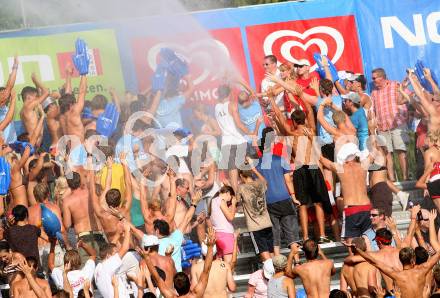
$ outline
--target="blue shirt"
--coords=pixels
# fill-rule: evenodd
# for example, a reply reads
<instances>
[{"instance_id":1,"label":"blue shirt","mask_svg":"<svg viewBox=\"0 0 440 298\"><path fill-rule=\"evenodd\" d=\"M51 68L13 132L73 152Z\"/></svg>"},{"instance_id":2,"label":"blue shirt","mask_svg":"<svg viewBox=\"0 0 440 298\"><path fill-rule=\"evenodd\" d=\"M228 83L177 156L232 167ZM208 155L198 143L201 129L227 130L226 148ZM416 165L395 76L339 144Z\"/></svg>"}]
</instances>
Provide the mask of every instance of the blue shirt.
<instances>
[{"instance_id":1,"label":"blue shirt","mask_svg":"<svg viewBox=\"0 0 440 298\"><path fill-rule=\"evenodd\" d=\"M268 204L270 204L288 199L290 199L290 195L285 182L284 178L284 174L291 172L289 163L283 158L279 156L269 153L265 153L256 168L261 175L265 178L268 183L267 184L266 200Z\"/></svg>"},{"instance_id":2,"label":"blue shirt","mask_svg":"<svg viewBox=\"0 0 440 298\"><path fill-rule=\"evenodd\" d=\"M360 108L350 116L350 119L356 129L357 133L357 137L359 141L359 148L362 152L366 147L366 143L368 136L368 121L366 117L365 112L363 108Z\"/></svg>"},{"instance_id":3,"label":"blue shirt","mask_svg":"<svg viewBox=\"0 0 440 298\"><path fill-rule=\"evenodd\" d=\"M185 102L185 97L181 95L165 99L161 99L157 110L155 115L157 120L158 120L162 127L172 127L176 128L179 127L183 127L181 115L181 110Z\"/></svg>"},{"instance_id":4,"label":"blue shirt","mask_svg":"<svg viewBox=\"0 0 440 298\"><path fill-rule=\"evenodd\" d=\"M363 235L367 237L369 239L372 252L373 251L379 251L379 248L377 243L375 239L376 235L375 230L374 232L373 228L370 228L364 232ZM396 244L393 238L392 241L391 245L392 247L396 247Z\"/></svg>"},{"instance_id":5,"label":"blue shirt","mask_svg":"<svg viewBox=\"0 0 440 298\"><path fill-rule=\"evenodd\" d=\"M174 261L177 273L182 271L181 262L182 257L181 250L184 239L184 236L182 232L178 229L177 229L167 237L159 239L159 248L158 253L163 256L165 256L165 252L167 248L169 245L173 245L174 249L174 250L171 257Z\"/></svg>"},{"instance_id":6,"label":"blue shirt","mask_svg":"<svg viewBox=\"0 0 440 298\"><path fill-rule=\"evenodd\" d=\"M4 142L7 144L14 142L17 140L16 130L15 129L15 125L14 121L10 121L12 122L4 129L3 134ZM0 121L2 121L5 119L6 115L9 110L9 107L5 105L5 106L0 107Z\"/></svg>"},{"instance_id":7,"label":"blue shirt","mask_svg":"<svg viewBox=\"0 0 440 298\"><path fill-rule=\"evenodd\" d=\"M261 117L262 117L262 112L261 107L257 101L252 101L251 105L245 108L240 105L239 103L238 108L238 109L240 120L244 123L246 127L250 132L254 132L256 127L257 120ZM258 137L261 138L262 132L266 125L262 122L259 127L258 132Z\"/></svg>"},{"instance_id":8,"label":"blue shirt","mask_svg":"<svg viewBox=\"0 0 440 298\"><path fill-rule=\"evenodd\" d=\"M333 143L333 138L321 125L318 120L317 124L317 128L319 141L320 141L324 144L329 144ZM325 119L327 123L336 127L336 126L333 121L332 117L333 113L333 110L328 107L325 107L323 112L324 114L324 119ZM339 108L342 108L342 98L339 96L332 96L332 98L333 104ZM315 106L316 110L318 110L319 106L322 104L323 100L320 96Z\"/></svg>"}]
</instances>

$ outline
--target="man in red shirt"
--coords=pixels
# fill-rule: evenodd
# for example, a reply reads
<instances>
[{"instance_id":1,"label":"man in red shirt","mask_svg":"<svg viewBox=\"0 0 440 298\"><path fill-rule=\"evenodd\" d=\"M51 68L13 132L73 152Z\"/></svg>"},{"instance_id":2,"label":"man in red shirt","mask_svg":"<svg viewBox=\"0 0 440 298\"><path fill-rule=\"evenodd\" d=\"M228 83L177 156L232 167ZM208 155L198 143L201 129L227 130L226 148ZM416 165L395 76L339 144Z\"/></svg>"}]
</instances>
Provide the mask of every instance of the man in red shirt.
<instances>
[{"instance_id":1,"label":"man in red shirt","mask_svg":"<svg viewBox=\"0 0 440 298\"><path fill-rule=\"evenodd\" d=\"M403 100L399 97L403 96L398 91L398 82L388 80L383 68L377 68L372 71L372 78L375 88L372 92L371 96L377 120L377 133L385 138L387 151L387 167L389 179L395 181L393 161L392 154L395 149L398 156L403 175L403 180L408 180L406 153L406 145L408 142L408 129L407 125L408 113L407 108Z\"/></svg>"},{"instance_id":2,"label":"man in red shirt","mask_svg":"<svg viewBox=\"0 0 440 298\"><path fill-rule=\"evenodd\" d=\"M293 65L298 76L296 80L296 83L300 85L305 93L306 93L313 96L318 96L314 90L314 89L310 87L310 84L313 78L315 78L319 80L319 75L315 72L310 72L310 62L306 59L301 59L296 63Z\"/></svg>"}]
</instances>

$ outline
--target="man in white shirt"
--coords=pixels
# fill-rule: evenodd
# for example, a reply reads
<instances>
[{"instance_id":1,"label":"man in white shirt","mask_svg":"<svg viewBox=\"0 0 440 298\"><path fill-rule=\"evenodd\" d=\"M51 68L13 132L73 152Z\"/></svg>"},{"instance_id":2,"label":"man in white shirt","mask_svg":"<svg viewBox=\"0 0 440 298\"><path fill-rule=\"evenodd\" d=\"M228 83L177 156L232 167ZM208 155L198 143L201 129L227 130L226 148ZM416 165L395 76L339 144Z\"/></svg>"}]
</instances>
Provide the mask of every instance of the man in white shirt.
<instances>
[{"instance_id":1,"label":"man in white shirt","mask_svg":"<svg viewBox=\"0 0 440 298\"><path fill-rule=\"evenodd\" d=\"M115 244L110 243L103 246L100 251L100 256L103 261L96 266L95 273L95 282L100 293L104 297L114 297L114 293L112 283L112 276L115 275L123 264L122 259L129 249L130 239L130 224L123 218L124 232L124 238L121 246L118 251ZM125 286L126 283L119 277L119 298L125 298L130 296Z\"/></svg>"}]
</instances>

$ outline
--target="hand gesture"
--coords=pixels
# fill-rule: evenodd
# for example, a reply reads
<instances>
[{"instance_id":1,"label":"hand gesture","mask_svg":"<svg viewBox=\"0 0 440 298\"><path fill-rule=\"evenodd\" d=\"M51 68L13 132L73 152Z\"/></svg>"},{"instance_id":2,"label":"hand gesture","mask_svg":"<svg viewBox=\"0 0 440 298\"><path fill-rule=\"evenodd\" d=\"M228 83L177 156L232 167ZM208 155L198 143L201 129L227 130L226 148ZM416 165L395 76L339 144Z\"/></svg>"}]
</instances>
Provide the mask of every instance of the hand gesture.
<instances>
[{"instance_id":1,"label":"hand gesture","mask_svg":"<svg viewBox=\"0 0 440 298\"><path fill-rule=\"evenodd\" d=\"M28 265L27 261L26 260L22 260L17 264L17 268L21 271L26 275L30 275L32 271L32 267Z\"/></svg>"},{"instance_id":2,"label":"hand gesture","mask_svg":"<svg viewBox=\"0 0 440 298\"><path fill-rule=\"evenodd\" d=\"M113 161L113 157L109 156L110 157L107 157L106 163L107 169L112 169Z\"/></svg>"},{"instance_id":3,"label":"hand gesture","mask_svg":"<svg viewBox=\"0 0 440 298\"><path fill-rule=\"evenodd\" d=\"M149 257L149 249L147 250L142 249L141 247L137 247L136 250L141 257L144 258L144 259Z\"/></svg>"},{"instance_id":4,"label":"hand gesture","mask_svg":"<svg viewBox=\"0 0 440 298\"><path fill-rule=\"evenodd\" d=\"M388 227L390 231L395 231L397 230L397 226L395 220L391 217L386 217L385 219L385 223L387 227Z\"/></svg>"},{"instance_id":5,"label":"hand gesture","mask_svg":"<svg viewBox=\"0 0 440 298\"><path fill-rule=\"evenodd\" d=\"M71 269L71 265L70 261L64 264L64 272L66 273L70 271Z\"/></svg>"},{"instance_id":6,"label":"hand gesture","mask_svg":"<svg viewBox=\"0 0 440 298\"><path fill-rule=\"evenodd\" d=\"M198 217L197 215L197 220L198 224L201 224L205 221L206 217L206 212L202 211L204 212L199 213Z\"/></svg>"},{"instance_id":7,"label":"hand gesture","mask_svg":"<svg viewBox=\"0 0 440 298\"><path fill-rule=\"evenodd\" d=\"M386 292L385 289L383 289L380 285L378 288L377 286L374 290L374 294L375 293L377 298L381 298L385 297Z\"/></svg>"},{"instance_id":8,"label":"hand gesture","mask_svg":"<svg viewBox=\"0 0 440 298\"><path fill-rule=\"evenodd\" d=\"M437 209L434 209L430 211L428 215L428 218L430 223L435 221L435 220L437 216Z\"/></svg>"},{"instance_id":9,"label":"hand gesture","mask_svg":"<svg viewBox=\"0 0 440 298\"><path fill-rule=\"evenodd\" d=\"M300 247L298 243L294 243L291 245L291 249L290 254L295 255L299 253L299 251Z\"/></svg>"},{"instance_id":10,"label":"hand gesture","mask_svg":"<svg viewBox=\"0 0 440 298\"><path fill-rule=\"evenodd\" d=\"M166 248L165 255L167 256L171 256L173 254L174 250L174 246L171 244Z\"/></svg>"},{"instance_id":11,"label":"hand gesture","mask_svg":"<svg viewBox=\"0 0 440 298\"><path fill-rule=\"evenodd\" d=\"M265 77L269 80L273 82L277 83L281 80L275 75L270 73L265 73Z\"/></svg>"},{"instance_id":12,"label":"hand gesture","mask_svg":"<svg viewBox=\"0 0 440 298\"><path fill-rule=\"evenodd\" d=\"M216 242L215 232L213 228L211 227L209 227L207 231L207 243L206 243L208 247L213 247Z\"/></svg>"},{"instance_id":13,"label":"hand gesture","mask_svg":"<svg viewBox=\"0 0 440 298\"><path fill-rule=\"evenodd\" d=\"M314 91L315 89L315 91L319 96L319 80L315 77L313 77L311 81L310 86Z\"/></svg>"},{"instance_id":14,"label":"hand gesture","mask_svg":"<svg viewBox=\"0 0 440 298\"><path fill-rule=\"evenodd\" d=\"M322 104L326 106L329 106L329 108L332 104L333 103L332 98L328 97L330 98L327 98L324 100Z\"/></svg>"},{"instance_id":15,"label":"hand gesture","mask_svg":"<svg viewBox=\"0 0 440 298\"><path fill-rule=\"evenodd\" d=\"M68 63L67 64L65 68L65 72L67 76L72 76L74 71L72 64L70 62Z\"/></svg>"},{"instance_id":16,"label":"hand gesture","mask_svg":"<svg viewBox=\"0 0 440 298\"><path fill-rule=\"evenodd\" d=\"M36 83L36 82L38 79L34 71L33 73L32 71L31 78L34 83L35 85Z\"/></svg>"},{"instance_id":17,"label":"hand gesture","mask_svg":"<svg viewBox=\"0 0 440 298\"><path fill-rule=\"evenodd\" d=\"M127 153L123 151L121 151L119 155L119 159L121 163L125 165L126 163L126 159Z\"/></svg>"},{"instance_id":18,"label":"hand gesture","mask_svg":"<svg viewBox=\"0 0 440 298\"><path fill-rule=\"evenodd\" d=\"M194 194L191 199L191 204L197 205L201 199L202 197L202 192L201 190L197 190Z\"/></svg>"},{"instance_id":19,"label":"hand gesture","mask_svg":"<svg viewBox=\"0 0 440 298\"><path fill-rule=\"evenodd\" d=\"M169 178L173 178L174 179L176 178L176 174L171 167L168 167L166 174L167 174Z\"/></svg>"},{"instance_id":20,"label":"hand gesture","mask_svg":"<svg viewBox=\"0 0 440 298\"><path fill-rule=\"evenodd\" d=\"M84 291L88 292L90 289L91 284L89 279L85 279L83 286Z\"/></svg>"},{"instance_id":21,"label":"hand gesture","mask_svg":"<svg viewBox=\"0 0 440 298\"><path fill-rule=\"evenodd\" d=\"M429 79L427 78L431 78L431 72L429 68L423 68L423 73L425 77L425 78Z\"/></svg>"},{"instance_id":22,"label":"hand gesture","mask_svg":"<svg viewBox=\"0 0 440 298\"><path fill-rule=\"evenodd\" d=\"M328 65L328 57L327 59L326 55L321 55L322 66L323 65L324 66Z\"/></svg>"},{"instance_id":23,"label":"hand gesture","mask_svg":"<svg viewBox=\"0 0 440 298\"><path fill-rule=\"evenodd\" d=\"M412 207L411 210L411 219L417 219L417 215L418 213L421 209L420 205L416 205Z\"/></svg>"}]
</instances>

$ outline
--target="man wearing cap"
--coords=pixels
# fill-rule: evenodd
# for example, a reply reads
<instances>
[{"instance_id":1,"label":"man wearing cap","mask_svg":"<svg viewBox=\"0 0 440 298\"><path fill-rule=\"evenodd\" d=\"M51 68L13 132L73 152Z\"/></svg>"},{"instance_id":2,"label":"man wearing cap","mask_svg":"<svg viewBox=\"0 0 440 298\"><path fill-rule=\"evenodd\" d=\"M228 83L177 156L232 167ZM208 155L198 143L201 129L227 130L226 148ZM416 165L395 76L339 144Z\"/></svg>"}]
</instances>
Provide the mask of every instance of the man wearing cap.
<instances>
[{"instance_id":1,"label":"man wearing cap","mask_svg":"<svg viewBox=\"0 0 440 298\"><path fill-rule=\"evenodd\" d=\"M377 68L372 71L372 78L375 88L371 93L371 97L373 101L377 122L377 126L378 134L382 136L386 139L387 149L387 163L388 175L391 181L395 180L393 161L392 154L395 149L397 153L403 176L403 180L407 180L408 176L406 154L408 139L408 129L407 125L408 115L407 106L404 104L398 104L404 102L401 98L402 96L399 91L398 82L388 80L384 69Z\"/></svg>"},{"instance_id":2,"label":"man wearing cap","mask_svg":"<svg viewBox=\"0 0 440 298\"><path fill-rule=\"evenodd\" d=\"M321 156L320 160L323 166L337 174L341 184L344 208L343 215L343 224L342 237L350 239L354 237L360 237L371 225L370 215L371 205L367 193L366 180L368 164L371 160L368 158L365 165L361 164L360 158L361 153L356 144L348 142L340 146L336 156L337 163L332 162L323 156Z\"/></svg>"},{"instance_id":3,"label":"man wearing cap","mask_svg":"<svg viewBox=\"0 0 440 298\"><path fill-rule=\"evenodd\" d=\"M168 256L163 256L158 253L159 247L159 238L154 235L145 235L142 239L142 245L144 249L149 252L149 256L151 261L153 265L163 270L166 274L165 283L168 287L173 288L173 278L177 271L176 270L174 262L172 258Z\"/></svg>"},{"instance_id":4,"label":"man wearing cap","mask_svg":"<svg viewBox=\"0 0 440 298\"><path fill-rule=\"evenodd\" d=\"M286 276L285 273L287 265L287 257L280 254L272 258L273 265L275 272L272 277L268 282L267 295L270 298L276 298L285 297L292 298L296 297L296 292L295 285L292 279Z\"/></svg>"},{"instance_id":5,"label":"man wearing cap","mask_svg":"<svg viewBox=\"0 0 440 298\"><path fill-rule=\"evenodd\" d=\"M296 243L291 250L287 262L286 275L293 279L298 276L301 278L305 290L308 297L326 298L329 297L331 276L335 274L336 270L332 260L327 259L323 252L321 251L317 242L311 239L307 239L304 243L302 248L304 252L307 261L303 264L295 264L295 266L292 270L293 259L296 258L296 262L299 261L299 254L298 249L299 247ZM321 260L317 258L321 256Z\"/></svg>"},{"instance_id":6,"label":"man wearing cap","mask_svg":"<svg viewBox=\"0 0 440 298\"><path fill-rule=\"evenodd\" d=\"M364 110L361 108L360 103L361 99L359 95L355 92L351 92L341 97L344 99L344 110L350 115L350 119L353 125L356 129L356 133L359 143L359 149L362 151L366 149L366 144L368 137L368 121L365 114Z\"/></svg>"},{"instance_id":7,"label":"man wearing cap","mask_svg":"<svg viewBox=\"0 0 440 298\"><path fill-rule=\"evenodd\" d=\"M210 271L208 279L208 283L205 290L204 297L214 298L218 297L227 298L229 292L235 292L236 288L236 284L233 275L233 270L228 262L224 262L220 257L220 259L216 258L212 263L211 271ZM198 283L203 272L204 265L204 261L199 261L201 262L194 263L191 268L191 283L194 287ZM202 255L206 258L208 247L203 241L201 245L202 249ZM215 244L213 247L213 251L214 259L217 251Z\"/></svg>"},{"instance_id":8,"label":"man wearing cap","mask_svg":"<svg viewBox=\"0 0 440 298\"><path fill-rule=\"evenodd\" d=\"M320 94L317 94L315 90L310 86L311 83L313 78L319 79L318 73L314 72L310 72L310 64L309 60L304 58L305 59L301 59L295 63L294 64L294 68L298 76L296 80L296 83L300 85L302 88L304 93L314 96L318 96Z\"/></svg>"}]
</instances>

